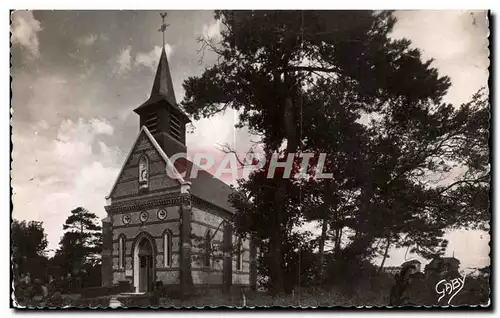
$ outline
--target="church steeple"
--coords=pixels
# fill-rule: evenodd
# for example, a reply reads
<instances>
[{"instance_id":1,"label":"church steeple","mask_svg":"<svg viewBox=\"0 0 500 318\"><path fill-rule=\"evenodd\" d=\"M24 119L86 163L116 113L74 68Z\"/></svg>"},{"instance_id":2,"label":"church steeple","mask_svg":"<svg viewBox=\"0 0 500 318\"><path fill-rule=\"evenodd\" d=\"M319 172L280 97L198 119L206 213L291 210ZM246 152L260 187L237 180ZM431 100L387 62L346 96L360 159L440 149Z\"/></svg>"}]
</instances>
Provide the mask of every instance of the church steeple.
<instances>
[{"instance_id":1,"label":"church steeple","mask_svg":"<svg viewBox=\"0 0 500 318\"><path fill-rule=\"evenodd\" d=\"M158 66L151 93L151 97L156 96L161 96L165 98L171 105L176 105L176 100L172 82L168 61L166 53L164 46L162 49Z\"/></svg>"},{"instance_id":2,"label":"church steeple","mask_svg":"<svg viewBox=\"0 0 500 318\"><path fill-rule=\"evenodd\" d=\"M150 96L148 100L134 110L140 117L140 126L146 126L168 156L172 155L179 152L186 152L185 139L185 125L190 122L189 118L178 106L176 100L169 66L165 48L165 40L164 35L167 25L164 20L166 14L162 14L163 23L159 31L163 32L163 46L160 57Z\"/></svg>"}]
</instances>

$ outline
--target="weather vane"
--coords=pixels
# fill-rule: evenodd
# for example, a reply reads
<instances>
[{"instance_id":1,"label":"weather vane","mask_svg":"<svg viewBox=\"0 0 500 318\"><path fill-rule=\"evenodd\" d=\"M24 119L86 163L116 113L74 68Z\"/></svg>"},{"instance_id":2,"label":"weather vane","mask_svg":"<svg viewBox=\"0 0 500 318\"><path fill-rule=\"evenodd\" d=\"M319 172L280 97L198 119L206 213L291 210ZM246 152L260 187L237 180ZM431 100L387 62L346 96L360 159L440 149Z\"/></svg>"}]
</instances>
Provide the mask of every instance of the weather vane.
<instances>
[{"instance_id":1,"label":"weather vane","mask_svg":"<svg viewBox=\"0 0 500 318\"><path fill-rule=\"evenodd\" d=\"M157 31L162 32L163 40L163 47L165 47L165 32L169 24L165 22L165 19L167 15L167 13L160 13L160 15L162 19L162 24L159 30Z\"/></svg>"}]
</instances>

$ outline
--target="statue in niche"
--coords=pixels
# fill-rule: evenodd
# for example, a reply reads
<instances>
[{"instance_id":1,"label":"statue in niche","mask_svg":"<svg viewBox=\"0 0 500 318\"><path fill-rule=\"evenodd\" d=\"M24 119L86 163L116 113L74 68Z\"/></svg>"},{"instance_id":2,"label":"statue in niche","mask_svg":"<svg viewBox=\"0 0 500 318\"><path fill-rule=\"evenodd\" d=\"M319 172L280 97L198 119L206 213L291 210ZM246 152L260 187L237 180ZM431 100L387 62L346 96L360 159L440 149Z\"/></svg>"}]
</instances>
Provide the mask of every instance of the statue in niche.
<instances>
[{"instance_id":1,"label":"statue in niche","mask_svg":"<svg viewBox=\"0 0 500 318\"><path fill-rule=\"evenodd\" d=\"M148 160L146 156L142 156L139 161L139 185L141 189L147 188L148 186L149 171L148 170Z\"/></svg>"}]
</instances>

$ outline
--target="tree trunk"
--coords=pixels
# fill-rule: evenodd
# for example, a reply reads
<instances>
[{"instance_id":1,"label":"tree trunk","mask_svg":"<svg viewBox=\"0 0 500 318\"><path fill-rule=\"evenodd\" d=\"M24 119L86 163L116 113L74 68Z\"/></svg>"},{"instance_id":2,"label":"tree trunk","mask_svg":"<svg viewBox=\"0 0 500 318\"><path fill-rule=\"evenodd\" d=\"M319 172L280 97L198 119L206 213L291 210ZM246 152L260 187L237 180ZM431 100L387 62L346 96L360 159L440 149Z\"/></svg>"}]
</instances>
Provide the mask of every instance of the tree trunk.
<instances>
[{"instance_id":1,"label":"tree trunk","mask_svg":"<svg viewBox=\"0 0 500 318\"><path fill-rule=\"evenodd\" d=\"M82 215L82 219L80 221L80 238L81 242L80 242L82 246L82 250L85 246L84 230L83 217Z\"/></svg>"},{"instance_id":2,"label":"tree trunk","mask_svg":"<svg viewBox=\"0 0 500 318\"><path fill-rule=\"evenodd\" d=\"M378 270L378 274L379 273L381 272L388 254L388 250L390 246L391 243L389 238L387 238L387 243L386 245L384 254L383 259Z\"/></svg>"},{"instance_id":3,"label":"tree trunk","mask_svg":"<svg viewBox=\"0 0 500 318\"><path fill-rule=\"evenodd\" d=\"M338 228L336 229L335 240L335 258L337 259L340 257L341 249L342 228Z\"/></svg>"},{"instance_id":4,"label":"tree trunk","mask_svg":"<svg viewBox=\"0 0 500 318\"><path fill-rule=\"evenodd\" d=\"M363 182L361 189L361 193L358 220L358 225L356 229L355 240L354 238L356 244L354 244L355 249L354 253L360 260L364 258L374 238L371 232L370 225L370 220L371 216L370 212L371 206L371 200L373 196L372 179L372 169L371 162L368 160L363 161L360 173L362 174Z\"/></svg>"},{"instance_id":5,"label":"tree trunk","mask_svg":"<svg viewBox=\"0 0 500 318\"><path fill-rule=\"evenodd\" d=\"M324 248L327 234L328 226L328 218L325 216L323 219L322 226L321 235L319 243L319 257L320 271L320 275L321 281L323 281L324 275Z\"/></svg>"},{"instance_id":6,"label":"tree trunk","mask_svg":"<svg viewBox=\"0 0 500 318\"><path fill-rule=\"evenodd\" d=\"M332 185L329 180L326 180L324 187L324 207L322 212L323 214L322 224L321 235L319 243L319 254L320 274L320 278L323 282L325 272L324 259L324 248L327 237L328 226L331 219L330 210L331 203L333 203L330 196L332 195L331 191L332 189ZM333 208L334 214L335 220L337 216L336 214L337 212L336 205L335 203Z\"/></svg>"},{"instance_id":7,"label":"tree trunk","mask_svg":"<svg viewBox=\"0 0 500 318\"><path fill-rule=\"evenodd\" d=\"M275 216L273 222L273 233L270 238L270 250L271 256L270 280L275 293L280 293L283 289L282 246L283 233L287 230L283 228L286 222L284 213L285 209L287 190L289 180L282 178L277 183L277 187L274 199ZM283 73L283 80L278 71L274 78L276 88L283 94L281 97L284 104L283 121L283 128L287 142L287 146L285 152L285 157L296 151L299 145L299 140L297 132L297 125L293 100L290 93L293 89L288 82L288 77L287 72ZM284 66L288 65L287 58L282 59Z\"/></svg>"},{"instance_id":8,"label":"tree trunk","mask_svg":"<svg viewBox=\"0 0 500 318\"><path fill-rule=\"evenodd\" d=\"M272 290L273 294L279 294L283 289L283 280L282 265L281 242L281 234L279 229L271 238L270 241L270 252L271 262L270 275Z\"/></svg>"},{"instance_id":9,"label":"tree trunk","mask_svg":"<svg viewBox=\"0 0 500 318\"><path fill-rule=\"evenodd\" d=\"M284 222L283 217L285 206L286 194L288 179L281 178L278 182L274 199L275 215L273 227L274 229L273 234L270 239L271 257L271 284L275 294L280 293L283 289L282 246L282 239ZM285 105L284 114L284 126L285 136L287 140L287 144L285 156L296 151L299 143L297 136L296 126L294 112L294 105L291 97L289 95L284 98ZM280 82L279 84L284 86L285 92L288 92L287 82L286 84L287 76L285 73L285 83Z\"/></svg>"}]
</instances>

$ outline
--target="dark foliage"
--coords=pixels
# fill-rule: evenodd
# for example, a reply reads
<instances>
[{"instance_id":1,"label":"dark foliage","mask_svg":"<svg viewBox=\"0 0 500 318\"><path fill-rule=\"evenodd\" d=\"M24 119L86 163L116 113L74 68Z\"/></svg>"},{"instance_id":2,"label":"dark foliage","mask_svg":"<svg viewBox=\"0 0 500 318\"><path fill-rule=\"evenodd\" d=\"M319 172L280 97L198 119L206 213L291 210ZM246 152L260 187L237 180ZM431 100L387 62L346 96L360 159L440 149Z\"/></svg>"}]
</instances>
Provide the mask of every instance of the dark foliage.
<instances>
[{"instance_id":1,"label":"dark foliage","mask_svg":"<svg viewBox=\"0 0 500 318\"><path fill-rule=\"evenodd\" d=\"M46 277L46 268L48 261L47 257L45 255L45 250L47 246L47 241L42 222L30 221L21 221L13 220L11 227L12 264L14 271L15 279L19 279L19 275L29 273L33 279L35 278L42 279Z\"/></svg>"},{"instance_id":2,"label":"dark foliage","mask_svg":"<svg viewBox=\"0 0 500 318\"><path fill-rule=\"evenodd\" d=\"M311 177L303 179L267 178L266 166L239 184L240 193L231 199L239 212L235 227L242 233L249 233L260 239L264 264L260 269L271 278L269 283L275 291L282 291L289 276L300 263L292 254L301 246L294 240L295 230L305 220L318 220L322 226L317 267L321 277L325 276L325 241L333 240L336 266L350 272L353 279L359 277L365 261L380 253L379 244L383 242L382 254L386 257L389 247L408 247L412 252L427 257L444 252L447 243L442 237L446 229L457 227L484 227L489 221L487 193L489 185L488 140L489 106L485 92L481 91L468 103L459 107L440 103L451 83L448 77L440 77L431 60L423 61L420 51L412 47L408 39L394 40L388 37L396 21L391 12L351 11L217 11L215 16L223 24L222 40L216 44L210 39L200 39L202 50L209 49L219 56L218 62L209 68L199 77L191 77L183 83L186 94L182 105L188 113L196 118L209 117L229 107L239 111L239 126L246 126L259 137L267 160L276 152L283 158L298 151L326 154L324 170L333 172L335 178L319 180ZM442 180L458 169L467 171L455 180L442 185L432 180ZM315 156L312 166L320 164Z\"/></svg>"},{"instance_id":3,"label":"dark foliage","mask_svg":"<svg viewBox=\"0 0 500 318\"><path fill-rule=\"evenodd\" d=\"M60 275L70 274L79 276L83 275L97 279L96 275L100 275L100 253L102 246L101 226L97 225L98 219L96 215L81 207L72 210L63 227L65 232L60 242L60 246L51 262L56 266L60 268Z\"/></svg>"}]
</instances>

